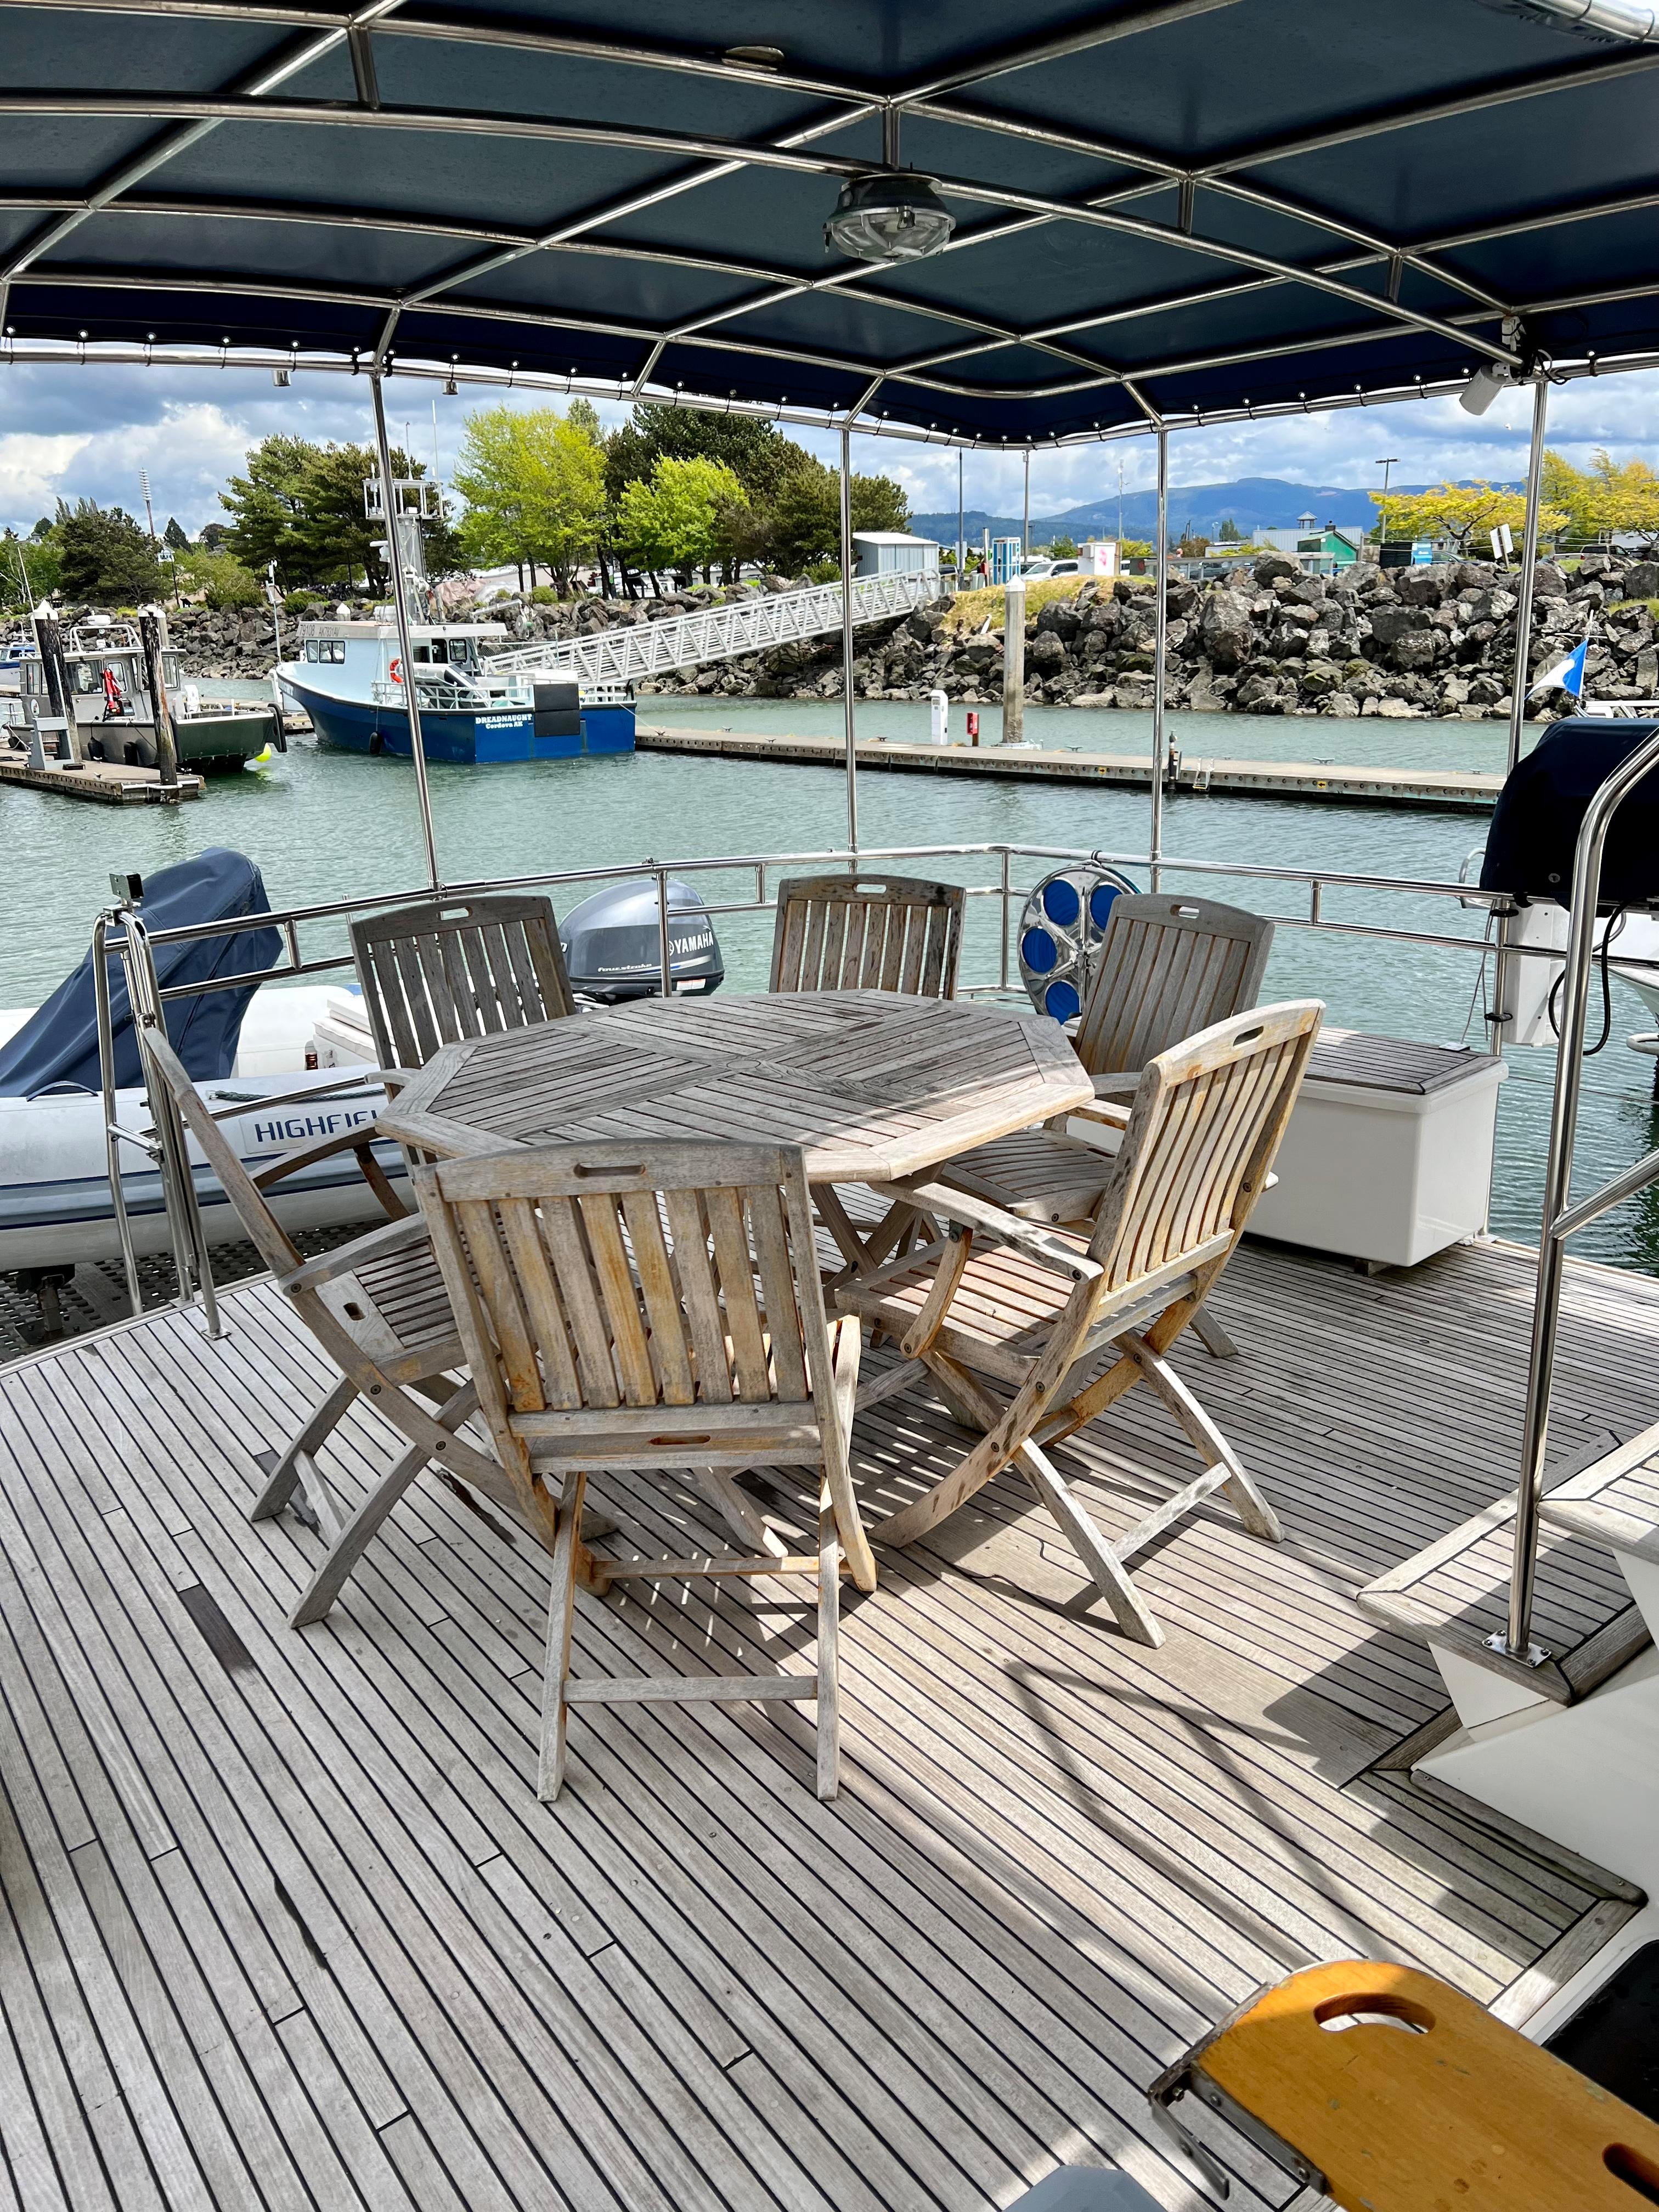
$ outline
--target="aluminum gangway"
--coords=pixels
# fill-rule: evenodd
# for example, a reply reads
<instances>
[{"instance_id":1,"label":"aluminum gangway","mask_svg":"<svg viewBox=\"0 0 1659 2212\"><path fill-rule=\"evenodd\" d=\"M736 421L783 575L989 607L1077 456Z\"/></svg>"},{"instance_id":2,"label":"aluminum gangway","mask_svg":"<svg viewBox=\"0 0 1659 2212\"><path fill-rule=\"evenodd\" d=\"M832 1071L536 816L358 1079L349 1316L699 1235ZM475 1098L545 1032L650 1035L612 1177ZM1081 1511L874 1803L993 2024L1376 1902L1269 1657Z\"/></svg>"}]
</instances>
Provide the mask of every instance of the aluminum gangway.
<instances>
[{"instance_id":1,"label":"aluminum gangway","mask_svg":"<svg viewBox=\"0 0 1659 2212\"><path fill-rule=\"evenodd\" d=\"M488 657L483 665L491 675L565 674L592 685L624 684L713 661L734 658L841 629L843 592L838 581L793 591L765 594L657 620L648 619L573 639L544 641ZM945 587L936 569L856 579L851 589L854 624L900 616L936 597Z\"/></svg>"}]
</instances>

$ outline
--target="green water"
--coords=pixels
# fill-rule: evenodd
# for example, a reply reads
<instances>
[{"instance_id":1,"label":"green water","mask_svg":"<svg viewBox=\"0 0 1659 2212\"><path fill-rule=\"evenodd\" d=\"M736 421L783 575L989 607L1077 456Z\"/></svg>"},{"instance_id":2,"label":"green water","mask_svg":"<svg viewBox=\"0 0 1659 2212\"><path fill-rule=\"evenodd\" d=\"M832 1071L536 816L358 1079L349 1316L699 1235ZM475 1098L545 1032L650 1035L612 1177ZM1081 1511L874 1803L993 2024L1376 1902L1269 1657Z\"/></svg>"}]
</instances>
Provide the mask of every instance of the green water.
<instances>
[{"instance_id":1,"label":"green water","mask_svg":"<svg viewBox=\"0 0 1659 2212\"><path fill-rule=\"evenodd\" d=\"M418 890L424 876L413 773L407 766L300 745L267 767L211 783L203 801L174 811L94 808L13 789L0 796L0 1008L38 1004L82 955L112 868L151 871L216 843L238 847L259 862L274 906L304 905L371 891ZM432 770L441 866L447 880L725 854L823 850L845 843L845 803L838 771L646 754L623 759ZM1165 850L1172 855L1451 880L1485 832L1480 816L1178 795L1166 807ZM1146 839L1146 795L864 773L859 782L861 843L866 847L986 841L1134 850ZM1322 995L1335 1024L1448 1042L1463 1037L1478 968L1461 953L1280 929L1268 973L1267 996ZM1346 722L1175 714L1175 741L1194 754L1501 768L1504 731L1493 724ZM1615 980L1612 1042L1589 1070L1578 1152L1581 1190L1659 1144L1650 1063L1625 1048L1624 1035L1654 1024L1636 996ZM1553 1054L1515 1050L1500 1105L1493 1228L1530 1241L1536 1236ZM641 702L647 718L803 733L841 726L836 702L701 701ZM1607 1216L1573 1249L1620 1264L1659 1272L1659 1197L1650 1191ZM1328 892L1325 915L1478 937L1476 919L1450 902ZM1144 750L1147 720L1134 714L1034 708L1027 726L1037 742ZM718 922L731 987L756 988L764 981L770 917L733 915ZM972 903L965 974L985 980L995 975L996 902ZM926 705L878 702L860 707L860 733L913 735L926 727ZM1306 910L1294 887L1211 883L1212 892L1282 915ZM749 896L751 877L705 878L709 900ZM989 883L994 863L935 864L937 872Z\"/></svg>"}]
</instances>

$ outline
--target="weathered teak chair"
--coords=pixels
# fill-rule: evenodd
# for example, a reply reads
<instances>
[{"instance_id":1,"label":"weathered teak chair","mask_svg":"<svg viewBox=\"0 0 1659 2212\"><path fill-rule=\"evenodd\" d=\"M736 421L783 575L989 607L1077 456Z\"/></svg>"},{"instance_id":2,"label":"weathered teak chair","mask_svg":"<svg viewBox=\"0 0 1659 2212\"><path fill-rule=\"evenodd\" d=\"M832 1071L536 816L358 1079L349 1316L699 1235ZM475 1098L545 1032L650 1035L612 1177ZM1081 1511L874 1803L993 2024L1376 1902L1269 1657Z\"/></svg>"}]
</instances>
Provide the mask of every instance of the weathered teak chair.
<instances>
[{"instance_id":1,"label":"weathered teak chair","mask_svg":"<svg viewBox=\"0 0 1659 2212\"><path fill-rule=\"evenodd\" d=\"M1134 1093L1141 1071L1153 1056L1255 1003L1274 933L1273 921L1218 902L1160 893L1119 896L1113 907L1073 1044L1085 1068L1095 1079L1097 1106L1073 1110L1073 1117L1121 1130L1128 1116L1120 1101ZM1022 1216L1044 1222L1077 1224L1092 1219L1111 1169L1111 1153L1066 1133L1064 1121L1000 1139L952 1160L941 1172L944 1179Z\"/></svg>"},{"instance_id":2,"label":"weathered teak chair","mask_svg":"<svg viewBox=\"0 0 1659 2212\"><path fill-rule=\"evenodd\" d=\"M882 873L789 878L778 884L774 949L769 989L773 992L808 992L837 989L885 990L926 997L953 998L957 979L967 894L961 886Z\"/></svg>"},{"instance_id":3,"label":"weathered teak chair","mask_svg":"<svg viewBox=\"0 0 1659 2212\"><path fill-rule=\"evenodd\" d=\"M939 1182L879 1187L949 1224L947 1237L837 1291L837 1304L872 1321L896 1340L905 1363L868 1386L867 1404L927 1372L957 1416L984 1433L960 1464L931 1492L870 1531L873 1541L903 1545L926 1534L1010 1463L1020 1467L1066 1534L1127 1635L1152 1645L1164 1638L1125 1567L1129 1559L1212 1492L1224 1491L1252 1535L1277 1541L1279 1525L1248 1473L1166 1356L1215 1285L1261 1194L1299 1087L1324 1008L1307 1000L1238 1014L1152 1059L1140 1076L1112 1175L1089 1233L1045 1229ZM1072 1436L1143 1379L1169 1407L1204 1462L1201 1474L1115 1542L1107 1542L1048 1458L1048 1447ZM981 1376L1013 1390L1006 1405L989 1393ZM1118 1357L1096 1376L1101 1356L1115 1346Z\"/></svg>"},{"instance_id":4,"label":"weathered teak chair","mask_svg":"<svg viewBox=\"0 0 1659 2212\"><path fill-rule=\"evenodd\" d=\"M328 1549L289 1618L296 1627L323 1618L386 1516L428 1461L506 1504L501 1475L492 1456L471 1446L458 1431L477 1403L473 1386L453 1379L465 1359L426 1224L415 1214L306 1262L271 1212L264 1190L292 1166L284 1159L255 1180L223 1134L218 1121L167 1040L147 1029L141 1038L150 1066L229 1200L282 1294L338 1370L341 1378L283 1452L258 1455L267 1480L250 1513L255 1522L279 1514L297 1488ZM314 1456L360 1394L409 1438L410 1445L354 1511L346 1511L332 1494Z\"/></svg>"},{"instance_id":5,"label":"weathered teak chair","mask_svg":"<svg viewBox=\"0 0 1659 2212\"><path fill-rule=\"evenodd\" d=\"M355 921L349 928L352 950L378 1059L386 1069L417 1068L443 1045L556 1018L575 1011L550 902L543 897L501 894L425 902Z\"/></svg>"},{"instance_id":6,"label":"weathered teak chair","mask_svg":"<svg viewBox=\"0 0 1659 2212\"><path fill-rule=\"evenodd\" d=\"M826 1322L802 1156L797 1148L704 1142L650 1146L616 1141L519 1147L416 1170L415 1182L458 1319L474 1382L504 1471L523 1510L544 1516L554 1542L538 1793L556 1798L564 1773L569 1706L644 1699L817 1700L818 1796L834 1797L838 1784L838 1605L842 1557L860 1589L875 1588L875 1569L852 1491L848 1455L860 1351L857 1321ZM627 1582L812 1573L818 1581L817 1663L814 1674L571 1680L569 1668L575 1584L599 1595ZM604 1559L582 1541L579 1521L591 1471L690 1470L746 1546L744 1553ZM754 1464L816 1470L817 1552L791 1555L736 1484L735 1473Z\"/></svg>"}]
</instances>

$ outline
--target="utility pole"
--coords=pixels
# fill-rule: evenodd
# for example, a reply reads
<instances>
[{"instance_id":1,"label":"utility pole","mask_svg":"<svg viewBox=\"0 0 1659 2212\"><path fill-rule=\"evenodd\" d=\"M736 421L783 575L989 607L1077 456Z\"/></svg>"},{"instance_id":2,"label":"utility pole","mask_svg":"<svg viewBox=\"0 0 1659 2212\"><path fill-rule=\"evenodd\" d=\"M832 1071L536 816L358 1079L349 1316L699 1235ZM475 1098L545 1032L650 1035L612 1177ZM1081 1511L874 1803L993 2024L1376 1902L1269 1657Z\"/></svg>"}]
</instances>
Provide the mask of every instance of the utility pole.
<instances>
[{"instance_id":1,"label":"utility pole","mask_svg":"<svg viewBox=\"0 0 1659 2212\"><path fill-rule=\"evenodd\" d=\"M1384 457L1374 464L1384 469L1384 482L1382 496L1385 498L1389 495L1390 471L1393 465L1398 465L1399 457Z\"/></svg>"},{"instance_id":2,"label":"utility pole","mask_svg":"<svg viewBox=\"0 0 1659 2212\"><path fill-rule=\"evenodd\" d=\"M1120 573L1121 573L1123 534L1124 526L1123 519L1123 465L1121 457L1117 463L1118 492L1118 538Z\"/></svg>"}]
</instances>

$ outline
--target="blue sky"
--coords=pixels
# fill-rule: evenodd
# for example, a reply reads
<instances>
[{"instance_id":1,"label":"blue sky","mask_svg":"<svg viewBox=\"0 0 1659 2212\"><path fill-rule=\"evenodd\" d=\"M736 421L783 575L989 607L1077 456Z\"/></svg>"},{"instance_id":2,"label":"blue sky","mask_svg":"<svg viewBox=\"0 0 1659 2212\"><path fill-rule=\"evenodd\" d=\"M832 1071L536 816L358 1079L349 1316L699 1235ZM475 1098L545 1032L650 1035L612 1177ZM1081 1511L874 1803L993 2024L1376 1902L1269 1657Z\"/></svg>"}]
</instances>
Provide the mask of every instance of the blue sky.
<instances>
[{"instance_id":1,"label":"blue sky","mask_svg":"<svg viewBox=\"0 0 1659 2212\"><path fill-rule=\"evenodd\" d=\"M339 376L300 377L289 390L276 390L265 373L92 366L9 367L0 372L0 520L27 529L60 493L140 510L139 469L149 470L159 524L173 513L193 532L220 513L216 492L253 442L278 429L320 439L367 440L370 428L365 388ZM1398 455L1395 481L1517 477L1522 472L1530 400L1522 393L1502 398L1484 419L1474 420L1447 398L1182 433L1172 441L1171 479L1177 485L1263 475L1326 484L1377 485L1382 456ZM1659 372L1581 381L1552 393L1550 441L1583 465L1598 447L1659 466ZM1128 489L1152 483L1154 458L1147 440L1035 457L1032 466L1032 514L1050 514L1115 489L1120 458ZM896 474L917 510L945 509L956 504L956 456L896 441L857 440L854 465ZM1017 513L1020 496L1020 463L988 454L967 457L967 504ZM432 386L410 386L407 398L394 382L388 394L395 437L407 417L411 443L424 459L433 449ZM440 468L447 477L471 401L464 386L459 398L436 400ZM832 460L834 440L796 434ZM623 410L601 408L609 421Z\"/></svg>"}]
</instances>

